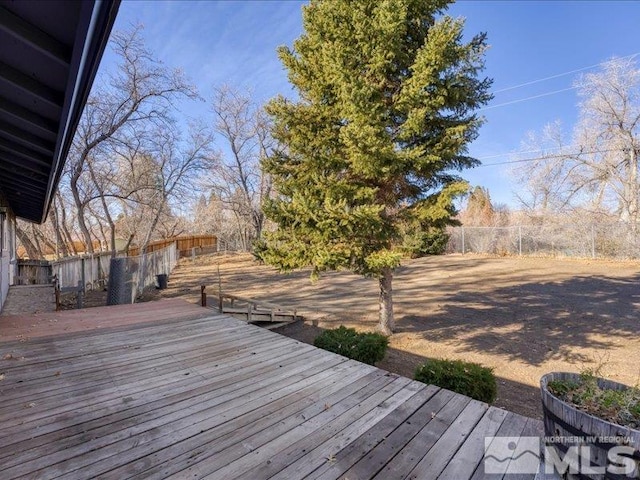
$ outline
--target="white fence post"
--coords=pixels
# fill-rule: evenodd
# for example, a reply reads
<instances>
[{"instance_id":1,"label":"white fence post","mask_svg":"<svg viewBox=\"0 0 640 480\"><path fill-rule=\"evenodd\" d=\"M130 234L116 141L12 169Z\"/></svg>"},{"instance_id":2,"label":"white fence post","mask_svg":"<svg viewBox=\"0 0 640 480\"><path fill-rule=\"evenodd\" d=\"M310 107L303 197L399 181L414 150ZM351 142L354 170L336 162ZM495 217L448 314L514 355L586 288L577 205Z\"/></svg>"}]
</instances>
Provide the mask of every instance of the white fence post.
<instances>
[{"instance_id":1,"label":"white fence post","mask_svg":"<svg viewBox=\"0 0 640 480\"><path fill-rule=\"evenodd\" d=\"M81 268L80 277L81 277L79 281L81 283L82 287L82 292L84 293L85 292L86 284L86 275L85 271L86 267L86 259L83 257L80 262L80 270Z\"/></svg>"}]
</instances>

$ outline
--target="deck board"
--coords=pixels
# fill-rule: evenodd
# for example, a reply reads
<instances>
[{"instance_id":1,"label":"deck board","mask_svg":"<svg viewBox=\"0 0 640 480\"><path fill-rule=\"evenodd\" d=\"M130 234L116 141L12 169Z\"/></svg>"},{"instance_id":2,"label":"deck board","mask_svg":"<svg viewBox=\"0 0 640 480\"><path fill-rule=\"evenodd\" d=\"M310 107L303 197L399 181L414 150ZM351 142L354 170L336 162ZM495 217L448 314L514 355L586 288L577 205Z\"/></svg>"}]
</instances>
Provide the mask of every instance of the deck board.
<instances>
[{"instance_id":1,"label":"deck board","mask_svg":"<svg viewBox=\"0 0 640 480\"><path fill-rule=\"evenodd\" d=\"M451 392L443 391L441 395L447 395L442 404L438 404L429 417L427 422L414 437L410 439L390 461L373 478L380 480L392 478L406 478L415 467L441 437L451 424L459 416L471 399L467 397L456 395Z\"/></svg>"},{"instance_id":2,"label":"deck board","mask_svg":"<svg viewBox=\"0 0 640 480\"><path fill-rule=\"evenodd\" d=\"M124 307L120 306L38 315L36 319L5 317L9 323L0 324L0 408L0 478L60 479L191 478L226 479L372 479L431 478L454 479L483 478L482 460L485 436L540 432L540 422L491 407L452 392L403 378L187 303L173 300Z\"/></svg>"},{"instance_id":3,"label":"deck board","mask_svg":"<svg viewBox=\"0 0 640 480\"><path fill-rule=\"evenodd\" d=\"M476 426L487 410L487 405L472 399L460 414L449 426L439 439L413 469L408 478L414 480L424 479L430 477L434 478L440 475L456 452L470 434L474 431Z\"/></svg>"},{"instance_id":4,"label":"deck board","mask_svg":"<svg viewBox=\"0 0 640 480\"><path fill-rule=\"evenodd\" d=\"M486 412L480 421L448 464L442 473L438 478L441 480L456 480L460 478L469 478L473 475L475 468L481 461L484 455L485 443L485 438L495 436L498 430L504 421L508 412L497 408L491 407Z\"/></svg>"},{"instance_id":5,"label":"deck board","mask_svg":"<svg viewBox=\"0 0 640 480\"><path fill-rule=\"evenodd\" d=\"M123 411L117 410L113 413L81 424L84 430L90 430L93 437L107 436L111 430L117 429L125 432L132 427L144 425L149 426L148 422L156 417L163 416L165 422L169 420L167 416L177 411L184 415L189 411L192 415L192 420L197 417L196 413L207 408L205 401L210 399L213 394L221 391L220 386L223 385L219 382L214 384L207 384L203 387L189 390L183 393L175 394L168 398L164 398L154 401L146 401L145 403ZM65 429L55 431L47 435L41 435L28 442L23 443L22 448L32 448L43 443L55 441L55 445L51 443L45 448L40 448L31 452L35 458L25 458L24 454L20 456L21 461L34 461L46 453L54 452L63 448L68 449L87 440L83 435L74 435L75 425ZM10 450L11 446L5 446L3 453ZM285 362L279 359L283 365L288 365L290 361ZM224 376L235 376L235 371ZM132 403L131 399L128 403ZM9 441L13 441L12 437Z\"/></svg>"},{"instance_id":6,"label":"deck board","mask_svg":"<svg viewBox=\"0 0 640 480\"><path fill-rule=\"evenodd\" d=\"M332 462L327 462L315 470L308 478L313 479L328 479L337 478L362 459L366 457L365 463L375 464L375 456L379 445L387 442L394 442L387 437L398 436L404 439L406 434L400 427L404 424L411 425L412 421L409 419L417 412L424 408L425 403L439 391L438 387L428 386L408 400L396 410L394 415L389 415L379 422L353 442L335 454Z\"/></svg>"}]
</instances>

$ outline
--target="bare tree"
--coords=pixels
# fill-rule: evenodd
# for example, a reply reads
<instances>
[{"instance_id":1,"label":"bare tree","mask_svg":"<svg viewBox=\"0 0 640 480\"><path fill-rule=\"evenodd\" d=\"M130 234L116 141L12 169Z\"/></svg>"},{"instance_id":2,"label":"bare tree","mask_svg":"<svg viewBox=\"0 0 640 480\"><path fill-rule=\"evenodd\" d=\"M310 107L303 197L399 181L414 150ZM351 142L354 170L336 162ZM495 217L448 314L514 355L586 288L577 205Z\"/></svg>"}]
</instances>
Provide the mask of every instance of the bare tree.
<instances>
[{"instance_id":1,"label":"bare tree","mask_svg":"<svg viewBox=\"0 0 640 480\"><path fill-rule=\"evenodd\" d=\"M58 219L58 223L60 230L60 235L63 240L63 242L67 247L67 254L78 254L72 233L73 229L71 225L73 225L73 220L68 218L69 216L67 211L71 209L66 200L64 195L62 195L60 187L55 194L53 206L56 212Z\"/></svg>"},{"instance_id":2,"label":"bare tree","mask_svg":"<svg viewBox=\"0 0 640 480\"><path fill-rule=\"evenodd\" d=\"M63 230L59 216L59 210L57 198L58 197L54 196L53 203L53 207L50 211L50 219L53 225L54 231L56 238L56 258L59 260L61 253L63 257L69 256L70 254L68 246L62 234Z\"/></svg>"},{"instance_id":3,"label":"bare tree","mask_svg":"<svg viewBox=\"0 0 640 480\"><path fill-rule=\"evenodd\" d=\"M151 240L154 232L163 215L170 207L170 200L174 198L179 199L186 196L197 182L197 177L216 163L216 158L211 149L212 141L211 135L203 127L192 127L187 141L181 142L176 130L162 129L156 133L156 147L150 155L152 174L155 181L153 189L147 189L152 193L147 205L150 209L150 223L140 243L141 250L143 253Z\"/></svg>"},{"instance_id":4,"label":"bare tree","mask_svg":"<svg viewBox=\"0 0 640 480\"><path fill-rule=\"evenodd\" d=\"M241 242L238 236L238 229L234 217L228 209L227 210L222 202L213 191L208 198L202 193L193 207L193 221L191 229L194 233L201 234L215 234L221 244L230 245L239 245Z\"/></svg>"},{"instance_id":5,"label":"bare tree","mask_svg":"<svg viewBox=\"0 0 640 480\"><path fill-rule=\"evenodd\" d=\"M172 71L157 61L145 47L141 37L141 28L137 27L128 32L115 33L111 44L119 59L118 72L110 77L103 88L98 88L89 98L68 158L65 174L77 214L78 227L89 252L93 252L93 240L87 220L88 205L96 199L101 199L101 206L111 229L111 247L115 250L115 223L110 216L109 207L104 200L106 187L102 179L98 180L99 162L112 162L115 147L152 134L164 126L168 128L172 125L171 112L173 101L180 97L196 98L197 93L178 70Z\"/></svg>"},{"instance_id":6,"label":"bare tree","mask_svg":"<svg viewBox=\"0 0 640 480\"><path fill-rule=\"evenodd\" d=\"M36 259L43 258L44 255L40 247L36 242L35 238L32 238L31 228L31 224L18 219L16 223L16 235L19 243L25 250L27 256L31 259Z\"/></svg>"},{"instance_id":7,"label":"bare tree","mask_svg":"<svg viewBox=\"0 0 640 480\"><path fill-rule=\"evenodd\" d=\"M611 214L628 223L632 232L636 232L639 219L640 185L638 177L640 146L640 70L632 59L614 59L604 65L601 71L581 76L576 83L581 100L579 121L575 127L571 139L567 141L558 124L547 126L540 136L530 135L526 148L534 146L543 152L516 168L516 175L527 194L520 195L522 203L532 211L545 212L581 211L590 212L594 215Z\"/></svg>"},{"instance_id":8,"label":"bare tree","mask_svg":"<svg viewBox=\"0 0 640 480\"><path fill-rule=\"evenodd\" d=\"M545 126L540 134L529 131L526 139L522 144L522 150L539 152L536 157L519 158L523 161L511 170L520 188L515 194L521 205L531 214L545 214L549 212L561 212L566 209L570 199L567 188L566 182L568 175L568 165L564 159L563 150L569 151L560 123L556 122Z\"/></svg>"},{"instance_id":9,"label":"bare tree","mask_svg":"<svg viewBox=\"0 0 640 480\"><path fill-rule=\"evenodd\" d=\"M262 209L262 203L271 193L271 179L262 169L260 163L272 145L269 121L261 108L257 106L248 93L239 91L228 86L223 86L215 89L213 98L214 130L224 142L224 154L221 161L211 172L211 180L210 185L217 199L232 213L236 232L243 249L249 249L252 238L260 238L265 219Z\"/></svg>"},{"instance_id":10,"label":"bare tree","mask_svg":"<svg viewBox=\"0 0 640 480\"><path fill-rule=\"evenodd\" d=\"M194 88L187 83L179 71L169 69L156 60L145 47L141 35L141 28L137 27L130 31L116 34L110 42L119 60L117 72L105 75L96 82L97 89L92 92L80 122L48 222L41 226L21 225L19 235L30 256L41 257L51 249L62 255L77 253L78 240L83 239L84 251L92 253L99 244L103 249L108 245L115 256L116 250L116 232L127 235L129 245L136 237L143 251L155 235L176 235L186 231L186 220L172 214L173 207L197 194L198 179L203 171L210 171L216 160L211 148L213 132L200 126L191 126L187 139L181 135L173 116L177 111L173 101L182 98L198 98Z\"/></svg>"}]
</instances>

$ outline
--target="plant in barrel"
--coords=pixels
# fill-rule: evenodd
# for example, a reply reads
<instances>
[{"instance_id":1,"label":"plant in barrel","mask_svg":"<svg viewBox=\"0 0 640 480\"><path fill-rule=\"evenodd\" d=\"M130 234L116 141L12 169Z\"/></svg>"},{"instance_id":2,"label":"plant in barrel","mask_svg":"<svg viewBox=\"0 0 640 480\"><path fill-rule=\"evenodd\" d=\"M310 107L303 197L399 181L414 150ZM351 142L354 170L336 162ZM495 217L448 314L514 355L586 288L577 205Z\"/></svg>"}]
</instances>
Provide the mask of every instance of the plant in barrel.
<instances>
[{"instance_id":1,"label":"plant in barrel","mask_svg":"<svg viewBox=\"0 0 640 480\"><path fill-rule=\"evenodd\" d=\"M638 478L640 472L640 389L602 378L599 369L585 370L581 373L555 372L544 375L541 380L541 388L545 430L547 442L545 460L547 468L551 468L571 479L577 478L590 480L632 478Z\"/></svg>"}]
</instances>

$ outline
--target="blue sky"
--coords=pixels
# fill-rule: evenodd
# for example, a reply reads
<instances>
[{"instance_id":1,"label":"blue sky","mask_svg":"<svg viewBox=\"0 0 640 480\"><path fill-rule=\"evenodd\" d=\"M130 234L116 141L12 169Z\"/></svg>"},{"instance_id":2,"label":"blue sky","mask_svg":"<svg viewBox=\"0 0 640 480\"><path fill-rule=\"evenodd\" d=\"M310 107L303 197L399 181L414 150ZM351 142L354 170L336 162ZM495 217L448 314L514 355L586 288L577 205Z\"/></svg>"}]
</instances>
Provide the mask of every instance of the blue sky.
<instances>
[{"instance_id":1,"label":"blue sky","mask_svg":"<svg viewBox=\"0 0 640 480\"><path fill-rule=\"evenodd\" d=\"M212 86L224 83L251 89L257 101L265 101L279 93L292 96L292 90L276 54L278 45L290 45L302 32L300 1L159 1L123 0L115 27L121 30L136 22L145 25L144 35L148 46L167 65L182 68L204 97L211 97ZM475 1L467 0L451 5L449 15L466 18L466 35L486 30L491 47L487 54L487 76L494 79L494 91L601 63L614 56L627 56L640 52L640 1ZM509 161L509 153L520 149L520 144L528 131L538 131L547 123L560 120L566 130L570 130L577 117L577 94L571 88L577 73L498 93L490 104L497 106L483 111L486 121L477 140L470 146L470 153L487 164ZM517 188L510 175L508 165L481 166L462 175L473 184L488 187L494 201L515 206L513 193ZM210 115L205 101L182 105L186 116L206 118ZM501 104L559 90L562 92L508 105ZM107 54L102 68L110 68L112 57Z\"/></svg>"}]
</instances>

